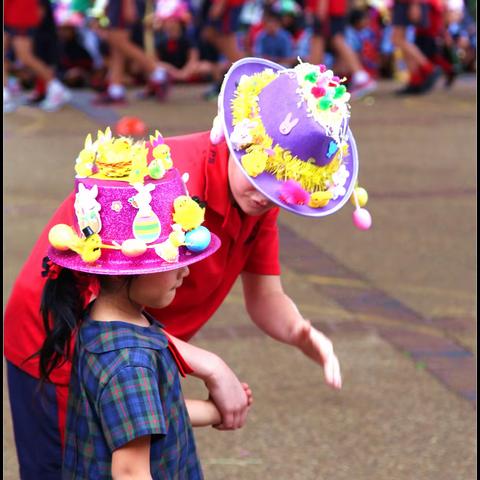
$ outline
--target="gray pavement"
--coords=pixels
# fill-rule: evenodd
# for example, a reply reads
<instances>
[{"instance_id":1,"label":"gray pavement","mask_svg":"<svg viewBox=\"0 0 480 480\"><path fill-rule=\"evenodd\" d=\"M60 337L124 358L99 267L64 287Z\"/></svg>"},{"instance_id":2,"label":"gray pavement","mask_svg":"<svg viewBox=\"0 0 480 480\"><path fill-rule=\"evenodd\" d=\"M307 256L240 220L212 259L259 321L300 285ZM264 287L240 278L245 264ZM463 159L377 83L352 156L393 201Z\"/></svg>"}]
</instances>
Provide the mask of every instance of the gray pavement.
<instances>
[{"instance_id":1,"label":"gray pavement","mask_svg":"<svg viewBox=\"0 0 480 480\"><path fill-rule=\"evenodd\" d=\"M386 81L374 95L352 104L352 128L360 154L360 184L368 190L374 223L370 232L356 231L351 221L352 207L346 206L333 216L313 221L283 212L280 217L284 287L306 317L332 338L341 363L345 387L337 393L324 385L321 370L299 353L266 337L247 319L242 304L241 287L237 283L223 306L192 342L220 354L254 392L254 402L246 427L237 432L219 432L213 429L196 429L198 446L207 479L396 480L471 480L476 474L476 201L476 92L473 78L461 78L448 93L439 87L432 94L422 97L397 98L392 93L399 85ZM73 161L87 134L124 115L139 115L153 132L157 127L165 136L209 129L217 105L200 100L203 87L176 87L167 103L139 102L102 112L89 107L87 93L80 94L74 104L52 115L25 106L4 118L4 300L8 298L12 283L43 225L73 185ZM18 479L7 396L4 392L4 479ZM186 396L205 396L204 387L192 378L185 382Z\"/></svg>"}]
</instances>

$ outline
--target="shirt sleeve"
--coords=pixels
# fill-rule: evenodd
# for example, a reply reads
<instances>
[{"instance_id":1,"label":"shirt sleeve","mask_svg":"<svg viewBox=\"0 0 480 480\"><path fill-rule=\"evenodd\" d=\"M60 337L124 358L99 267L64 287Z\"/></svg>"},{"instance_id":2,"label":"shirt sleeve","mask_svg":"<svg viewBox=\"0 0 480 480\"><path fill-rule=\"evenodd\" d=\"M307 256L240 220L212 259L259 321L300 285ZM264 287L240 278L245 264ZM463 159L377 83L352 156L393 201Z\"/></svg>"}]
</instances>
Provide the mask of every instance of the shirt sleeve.
<instances>
[{"instance_id":1,"label":"shirt sleeve","mask_svg":"<svg viewBox=\"0 0 480 480\"><path fill-rule=\"evenodd\" d=\"M266 275L279 275L281 270L279 259L279 235L277 221L279 209L275 208L266 213L264 218L260 221L257 234L254 240L254 244L244 268L244 272Z\"/></svg>"},{"instance_id":2,"label":"shirt sleeve","mask_svg":"<svg viewBox=\"0 0 480 480\"><path fill-rule=\"evenodd\" d=\"M142 436L156 434L166 434L168 426L163 407L161 401L157 375L149 367L129 367L123 368L111 378L104 387L99 400L98 411L104 434L107 443L112 452L131 441Z\"/></svg>"}]
</instances>

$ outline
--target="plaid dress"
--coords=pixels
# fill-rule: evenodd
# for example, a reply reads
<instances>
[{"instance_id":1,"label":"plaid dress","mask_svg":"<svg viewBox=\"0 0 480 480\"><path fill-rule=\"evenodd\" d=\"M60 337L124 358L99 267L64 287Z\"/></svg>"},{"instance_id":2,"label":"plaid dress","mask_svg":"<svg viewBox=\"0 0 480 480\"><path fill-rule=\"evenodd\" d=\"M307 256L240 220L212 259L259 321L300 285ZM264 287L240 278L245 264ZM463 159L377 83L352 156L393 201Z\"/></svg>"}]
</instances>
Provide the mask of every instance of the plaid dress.
<instances>
[{"instance_id":1,"label":"plaid dress","mask_svg":"<svg viewBox=\"0 0 480 480\"><path fill-rule=\"evenodd\" d=\"M77 336L69 393L62 479L81 479L90 480L111 479L112 451L143 435L151 435L150 465L152 478L162 480L194 480L203 478L197 454L191 425L181 389L178 367L168 347L168 340L158 324L150 318L152 326L142 327L119 321L109 322L92 321L87 315Z\"/></svg>"}]
</instances>

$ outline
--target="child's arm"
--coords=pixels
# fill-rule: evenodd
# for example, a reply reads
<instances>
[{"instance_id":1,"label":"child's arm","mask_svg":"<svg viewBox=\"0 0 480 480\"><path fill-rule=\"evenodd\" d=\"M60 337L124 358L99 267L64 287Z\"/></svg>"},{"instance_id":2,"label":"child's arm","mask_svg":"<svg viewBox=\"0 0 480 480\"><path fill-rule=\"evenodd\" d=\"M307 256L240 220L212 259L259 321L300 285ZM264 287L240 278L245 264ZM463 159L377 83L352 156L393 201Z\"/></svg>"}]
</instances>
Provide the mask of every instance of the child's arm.
<instances>
[{"instance_id":1,"label":"child's arm","mask_svg":"<svg viewBox=\"0 0 480 480\"><path fill-rule=\"evenodd\" d=\"M219 411L211 400L185 399L185 402L192 426L195 427L211 426L220 424L221 420L221 416Z\"/></svg>"},{"instance_id":2,"label":"child's arm","mask_svg":"<svg viewBox=\"0 0 480 480\"><path fill-rule=\"evenodd\" d=\"M112 455L112 463L111 472L114 480L152 480L150 469L150 446L151 438L149 434L135 439L114 451Z\"/></svg>"}]
</instances>

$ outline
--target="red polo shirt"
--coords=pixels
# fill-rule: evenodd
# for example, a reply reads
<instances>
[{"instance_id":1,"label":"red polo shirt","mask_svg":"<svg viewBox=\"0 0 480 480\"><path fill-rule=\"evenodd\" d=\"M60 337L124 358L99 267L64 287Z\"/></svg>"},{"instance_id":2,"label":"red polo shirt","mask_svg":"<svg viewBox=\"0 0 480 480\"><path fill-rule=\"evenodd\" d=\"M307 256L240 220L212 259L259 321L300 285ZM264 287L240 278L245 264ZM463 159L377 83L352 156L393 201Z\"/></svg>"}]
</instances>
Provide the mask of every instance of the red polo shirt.
<instances>
[{"instance_id":1,"label":"red polo shirt","mask_svg":"<svg viewBox=\"0 0 480 480\"><path fill-rule=\"evenodd\" d=\"M278 252L279 245L277 223L278 207L261 216L255 217L245 215L231 203L228 185L227 166L229 153L226 142L214 147L209 141L209 131L195 134L165 139L170 147L175 166L182 174L188 172L190 176L187 186L190 195L196 195L207 202L206 216L204 225L221 238L222 244L217 252L204 260L190 266L190 275L186 277L172 304L161 310L148 309L163 324L169 333L187 341L203 326L219 307L242 271L268 275L280 275ZM47 253L49 228L58 223L73 224L73 192L60 206L42 233L16 280L6 308L4 322L4 348L5 358L34 377L38 377L38 361L34 359L22 364L27 357L39 350L44 338L44 331L39 310L41 294L45 279L41 276L42 260ZM71 364L67 363L55 371L52 380L57 383L68 384Z\"/></svg>"}]
</instances>

